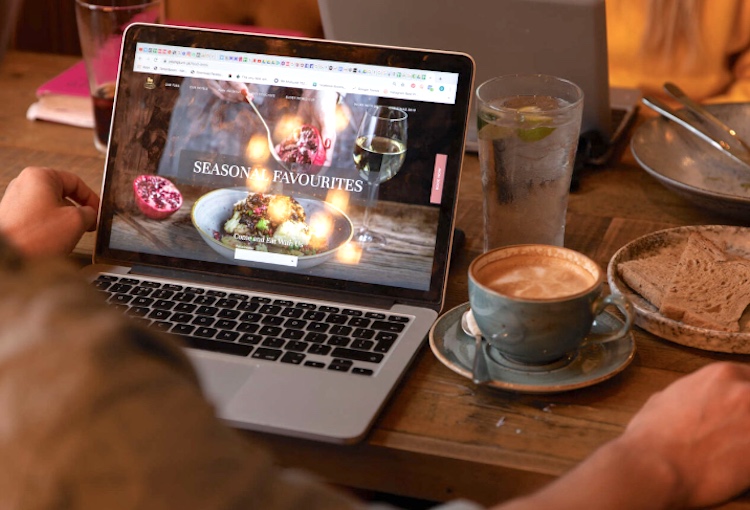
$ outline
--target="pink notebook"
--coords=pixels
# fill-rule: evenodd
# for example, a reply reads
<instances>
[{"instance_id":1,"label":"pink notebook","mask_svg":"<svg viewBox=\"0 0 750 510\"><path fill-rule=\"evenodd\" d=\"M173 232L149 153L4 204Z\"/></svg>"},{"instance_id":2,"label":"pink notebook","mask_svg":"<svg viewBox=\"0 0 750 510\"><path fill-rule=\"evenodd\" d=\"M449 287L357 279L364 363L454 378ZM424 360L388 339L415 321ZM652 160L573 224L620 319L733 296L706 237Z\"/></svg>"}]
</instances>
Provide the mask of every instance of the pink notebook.
<instances>
[{"instance_id":1,"label":"pink notebook","mask_svg":"<svg viewBox=\"0 0 750 510\"><path fill-rule=\"evenodd\" d=\"M53 78L39 86L36 91L37 101L31 105L27 112L27 119L32 120L42 120L61 123L86 128L93 128L93 111L84 61L80 61ZM168 24L173 25L199 28L200 27L263 34L299 37L304 37L305 34L290 30L284 30L242 25L210 23L197 23L182 21L169 21Z\"/></svg>"}]
</instances>

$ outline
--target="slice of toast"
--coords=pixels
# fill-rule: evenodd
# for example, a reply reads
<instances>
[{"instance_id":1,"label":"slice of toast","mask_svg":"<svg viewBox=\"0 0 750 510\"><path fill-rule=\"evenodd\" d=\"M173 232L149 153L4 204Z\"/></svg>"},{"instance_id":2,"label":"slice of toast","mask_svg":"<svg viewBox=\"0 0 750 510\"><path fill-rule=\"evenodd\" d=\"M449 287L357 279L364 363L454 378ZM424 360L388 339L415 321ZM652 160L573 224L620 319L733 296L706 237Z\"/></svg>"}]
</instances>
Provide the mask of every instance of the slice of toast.
<instances>
[{"instance_id":1,"label":"slice of toast","mask_svg":"<svg viewBox=\"0 0 750 510\"><path fill-rule=\"evenodd\" d=\"M684 244L670 245L663 248L654 255L645 258L629 260L618 264L617 268L622 279L635 291L657 308L661 307L664 294L672 280L684 248Z\"/></svg>"},{"instance_id":2,"label":"slice of toast","mask_svg":"<svg viewBox=\"0 0 750 510\"><path fill-rule=\"evenodd\" d=\"M715 244L699 233L692 233L689 237L673 276L662 297L659 312L664 316L694 326L724 331L739 331L739 320L750 301L750 260L732 258Z\"/></svg>"}]
</instances>

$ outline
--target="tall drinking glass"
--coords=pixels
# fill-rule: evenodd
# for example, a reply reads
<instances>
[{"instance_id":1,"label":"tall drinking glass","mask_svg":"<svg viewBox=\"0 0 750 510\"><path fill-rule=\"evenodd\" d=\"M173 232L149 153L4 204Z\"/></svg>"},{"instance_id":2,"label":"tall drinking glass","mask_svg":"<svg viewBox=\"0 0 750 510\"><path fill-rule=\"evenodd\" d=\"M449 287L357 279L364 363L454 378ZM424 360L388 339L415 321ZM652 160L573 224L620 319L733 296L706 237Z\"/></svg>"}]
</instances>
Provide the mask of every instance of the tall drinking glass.
<instances>
[{"instance_id":1,"label":"tall drinking glass","mask_svg":"<svg viewBox=\"0 0 750 510\"><path fill-rule=\"evenodd\" d=\"M19 13L21 9L21 0L0 0L0 62L2 62L5 53L10 43L11 39L14 34Z\"/></svg>"},{"instance_id":2,"label":"tall drinking glass","mask_svg":"<svg viewBox=\"0 0 750 510\"><path fill-rule=\"evenodd\" d=\"M479 156L482 178L484 206L484 251L512 244L534 244L563 245L568 196L579 136L583 104L583 91L572 82L556 77L541 75L511 75L494 78L480 85L476 92L477 103Z\"/></svg>"},{"instance_id":3,"label":"tall drinking glass","mask_svg":"<svg viewBox=\"0 0 750 510\"><path fill-rule=\"evenodd\" d=\"M80 44L87 71L94 111L95 131L94 144L101 152L105 152L108 143L122 38L125 29L134 22L157 23L162 20L163 8L163 0L76 0L76 13Z\"/></svg>"},{"instance_id":4,"label":"tall drinking glass","mask_svg":"<svg viewBox=\"0 0 750 510\"><path fill-rule=\"evenodd\" d=\"M353 238L366 248L384 246L387 242L385 236L370 230L371 209L376 203L380 184L392 178L400 169L404 161L407 147L407 113L394 107L384 106L372 106L366 111L358 130L353 156L355 164L361 176L368 184L367 201L362 225Z\"/></svg>"}]
</instances>

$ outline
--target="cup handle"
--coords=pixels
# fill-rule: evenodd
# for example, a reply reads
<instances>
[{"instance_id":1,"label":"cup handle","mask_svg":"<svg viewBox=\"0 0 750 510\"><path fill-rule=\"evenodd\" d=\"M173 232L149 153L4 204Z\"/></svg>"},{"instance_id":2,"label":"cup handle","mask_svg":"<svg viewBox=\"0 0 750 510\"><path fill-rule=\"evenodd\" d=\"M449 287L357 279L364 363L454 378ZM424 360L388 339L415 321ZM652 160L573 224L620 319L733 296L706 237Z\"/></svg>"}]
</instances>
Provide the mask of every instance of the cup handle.
<instances>
[{"instance_id":1,"label":"cup handle","mask_svg":"<svg viewBox=\"0 0 750 510\"><path fill-rule=\"evenodd\" d=\"M608 306L616 306L620 311L624 317L624 322L621 328L611 333L605 334L599 334L593 333L588 336L586 343L604 343L620 339L625 336L632 326L633 318L633 312L632 305L626 297L620 294L611 294L597 300L594 305L594 318L598 317Z\"/></svg>"}]
</instances>

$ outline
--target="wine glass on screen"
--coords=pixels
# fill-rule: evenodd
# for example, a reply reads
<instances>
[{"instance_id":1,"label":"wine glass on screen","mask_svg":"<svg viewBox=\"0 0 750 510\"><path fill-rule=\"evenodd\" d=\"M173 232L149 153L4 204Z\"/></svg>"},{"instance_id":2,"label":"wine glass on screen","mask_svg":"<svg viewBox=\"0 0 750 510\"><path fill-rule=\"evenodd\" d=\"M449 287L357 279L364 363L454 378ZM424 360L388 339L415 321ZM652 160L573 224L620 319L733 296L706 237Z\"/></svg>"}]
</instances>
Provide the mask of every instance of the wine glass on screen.
<instances>
[{"instance_id":1,"label":"wine glass on screen","mask_svg":"<svg viewBox=\"0 0 750 510\"><path fill-rule=\"evenodd\" d=\"M386 237L370 230L371 209L376 205L379 185L392 178L400 169L405 159L407 140L407 113L397 108L388 106L371 106L365 113L358 130L353 154L355 166L368 185L366 205L362 225L353 238L366 248L386 245Z\"/></svg>"}]
</instances>

